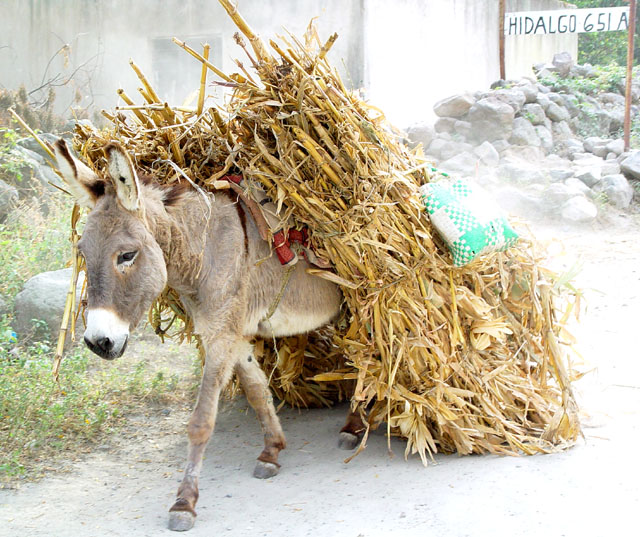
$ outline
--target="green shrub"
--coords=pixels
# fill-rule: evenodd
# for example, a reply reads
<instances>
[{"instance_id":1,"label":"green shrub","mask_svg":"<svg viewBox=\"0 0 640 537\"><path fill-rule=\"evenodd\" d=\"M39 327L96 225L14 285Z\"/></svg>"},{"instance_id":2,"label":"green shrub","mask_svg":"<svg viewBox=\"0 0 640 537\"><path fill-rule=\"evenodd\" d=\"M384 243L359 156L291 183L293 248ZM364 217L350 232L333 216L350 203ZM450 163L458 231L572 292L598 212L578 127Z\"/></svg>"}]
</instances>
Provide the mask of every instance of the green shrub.
<instances>
[{"instance_id":1,"label":"green shrub","mask_svg":"<svg viewBox=\"0 0 640 537\"><path fill-rule=\"evenodd\" d=\"M26 474L35 477L44 466L51 466L64 452L77 451L101 438L106 433L119 425L128 412L137 411L149 403L168 402L187 391L178 388L179 378L176 374L170 375L162 371L153 371L147 361L123 360L104 362L96 358L85 349L76 348L63 361L58 385L54 380L51 371L51 358L53 350L48 343L39 343L28 348L18 348L6 318L0 321L0 483Z\"/></svg>"}]
</instances>

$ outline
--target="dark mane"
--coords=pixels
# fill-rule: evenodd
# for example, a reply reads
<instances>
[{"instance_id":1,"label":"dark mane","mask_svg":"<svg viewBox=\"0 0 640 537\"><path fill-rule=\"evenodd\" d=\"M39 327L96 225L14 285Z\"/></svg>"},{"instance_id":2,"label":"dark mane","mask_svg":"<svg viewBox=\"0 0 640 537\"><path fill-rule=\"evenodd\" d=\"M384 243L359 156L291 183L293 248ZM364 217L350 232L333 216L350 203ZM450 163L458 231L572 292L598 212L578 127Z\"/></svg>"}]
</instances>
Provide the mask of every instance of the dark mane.
<instances>
[{"instance_id":1,"label":"dark mane","mask_svg":"<svg viewBox=\"0 0 640 537\"><path fill-rule=\"evenodd\" d=\"M160 184L153 175L138 171L138 178L143 185L155 187L162 192L163 200L164 205L168 207L176 205L179 202L183 195L192 189L191 185L185 181L180 180L170 184Z\"/></svg>"}]
</instances>

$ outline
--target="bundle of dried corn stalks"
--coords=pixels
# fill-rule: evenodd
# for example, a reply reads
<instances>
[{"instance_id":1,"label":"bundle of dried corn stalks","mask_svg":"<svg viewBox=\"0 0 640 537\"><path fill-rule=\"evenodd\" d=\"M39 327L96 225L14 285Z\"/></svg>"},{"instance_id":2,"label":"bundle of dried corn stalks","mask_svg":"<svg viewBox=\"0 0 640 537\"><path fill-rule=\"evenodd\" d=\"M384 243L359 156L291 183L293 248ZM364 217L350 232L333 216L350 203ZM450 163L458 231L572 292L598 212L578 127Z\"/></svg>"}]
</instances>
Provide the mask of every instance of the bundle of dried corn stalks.
<instances>
[{"instance_id":1,"label":"bundle of dried corn stalks","mask_svg":"<svg viewBox=\"0 0 640 537\"><path fill-rule=\"evenodd\" d=\"M345 313L336 327L305 336L257 344L276 394L295 405L326 404L346 396L345 382L356 382L352 402L368 409L369 426L374 428L385 422L389 433L407 438L407 452L419 453L423 460L437 451L462 453L546 453L572 444L581 432L571 388L572 373L559 338L573 306L559 280L541 267L535 243L524 240L507 252L492 254L462 268L454 268L450 257L433 232L417 192L420 185L430 180L431 166L424 158L400 144L381 112L347 91L325 57L336 36L322 43L311 26L302 43L294 37L271 43L272 54L227 0L219 0L251 44L251 54L238 34L235 41L246 50L254 70L228 76L209 63L207 46L202 55L175 40L202 64L202 81L197 109L177 108L162 102L138 68L131 63L141 82L143 104L137 105L120 90L119 95L126 104L107 116L113 126L102 133L79 126L76 144L84 160L95 169L104 169L103 146L116 138L135 158L137 164L167 182L186 178L199 188L214 191L225 173L239 170L248 182L259 183L287 216L310 228L315 252L333 263L334 272L317 270L317 275L340 283L345 297ZM170 288L156 303L149 318L161 335L176 317L183 320L182 336L190 335L191 324ZM225 110L203 107L207 70L213 70L234 92Z\"/></svg>"}]
</instances>

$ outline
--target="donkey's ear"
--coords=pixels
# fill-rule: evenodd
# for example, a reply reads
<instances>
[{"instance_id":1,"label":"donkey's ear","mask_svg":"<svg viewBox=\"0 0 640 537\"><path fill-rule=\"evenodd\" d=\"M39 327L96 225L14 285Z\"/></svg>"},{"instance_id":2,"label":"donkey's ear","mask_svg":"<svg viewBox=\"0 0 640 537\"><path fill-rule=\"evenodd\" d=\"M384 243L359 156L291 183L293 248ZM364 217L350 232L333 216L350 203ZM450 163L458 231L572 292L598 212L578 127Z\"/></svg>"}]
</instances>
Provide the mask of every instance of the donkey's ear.
<instances>
[{"instance_id":1,"label":"donkey's ear","mask_svg":"<svg viewBox=\"0 0 640 537\"><path fill-rule=\"evenodd\" d=\"M55 154L58 167L66 184L79 205L90 209L94 207L98 198L104 194L105 188L105 182L98 177L90 168L73 156L66 145L64 140L60 138L53 145L53 149Z\"/></svg>"},{"instance_id":2,"label":"donkey's ear","mask_svg":"<svg viewBox=\"0 0 640 537\"><path fill-rule=\"evenodd\" d=\"M117 197L124 208L130 211L136 211L140 205L140 183L131 161L127 154L119 144L111 143L105 150L107 154L108 166L108 171L116 192Z\"/></svg>"}]
</instances>

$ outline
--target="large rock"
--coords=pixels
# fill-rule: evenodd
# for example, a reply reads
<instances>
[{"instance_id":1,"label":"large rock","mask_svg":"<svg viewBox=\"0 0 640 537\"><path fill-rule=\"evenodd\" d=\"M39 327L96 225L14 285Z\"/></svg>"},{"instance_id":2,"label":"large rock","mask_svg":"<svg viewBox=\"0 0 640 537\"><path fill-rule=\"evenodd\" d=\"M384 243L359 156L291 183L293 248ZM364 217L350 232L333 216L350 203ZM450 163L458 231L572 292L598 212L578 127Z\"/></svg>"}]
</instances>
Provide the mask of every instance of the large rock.
<instances>
[{"instance_id":1,"label":"large rock","mask_svg":"<svg viewBox=\"0 0 640 537\"><path fill-rule=\"evenodd\" d=\"M478 156L481 162L487 166L494 167L498 166L500 158L500 156L494 145L487 141L485 141L474 149L474 153Z\"/></svg>"},{"instance_id":2,"label":"large rock","mask_svg":"<svg viewBox=\"0 0 640 537\"><path fill-rule=\"evenodd\" d=\"M595 204L583 196L575 196L566 201L562 206L560 212L562 219L578 223L591 221L596 218L598 210Z\"/></svg>"},{"instance_id":3,"label":"large rock","mask_svg":"<svg viewBox=\"0 0 640 537\"><path fill-rule=\"evenodd\" d=\"M502 89L494 91L491 95L495 98L507 104L512 107L515 113L519 112L522 108L525 103L526 98L523 92L518 89Z\"/></svg>"},{"instance_id":4,"label":"large rock","mask_svg":"<svg viewBox=\"0 0 640 537\"><path fill-rule=\"evenodd\" d=\"M48 338L52 340L56 338L61 324L63 313L72 273L72 269L65 269L38 274L26 282L22 291L16 296L14 306L15 317L13 327L21 339L26 338L43 339ZM81 274L76 291L76 300L79 300L83 279ZM83 327L77 325L77 337L81 335Z\"/></svg>"},{"instance_id":5,"label":"large rock","mask_svg":"<svg viewBox=\"0 0 640 537\"><path fill-rule=\"evenodd\" d=\"M548 118L555 122L560 122L570 120L571 116L567 109L563 106L559 105L554 102L551 102L546 109L546 114Z\"/></svg>"},{"instance_id":6,"label":"large rock","mask_svg":"<svg viewBox=\"0 0 640 537\"><path fill-rule=\"evenodd\" d=\"M436 122L434 126L436 133L442 133L444 132L451 133L454 131L454 127L457 120L453 118L449 117L440 117Z\"/></svg>"},{"instance_id":7,"label":"large rock","mask_svg":"<svg viewBox=\"0 0 640 537\"><path fill-rule=\"evenodd\" d=\"M520 117L514 119L512 134L509 140L512 144L538 147L541 146L541 142L535 129L531 123L527 119Z\"/></svg>"},{"instance_id":8,"label":"large rock","mask_svg":"<svg viewBox=\"0 0 640 537\"><path fill-rule=\"evenodd\" d=\"M536 103L530 103L523 106L521 113L522 117L527 119L534 125L541 125L545 123L546 116L543 108L540 104Z\"/></svg>"},{"instance_id":9,"label":"large rock","mask_svg":"<svg viewBox=\"0 0 640 537\"><path fill-rule=\"evenodd\" d=\"M18 201L19 196L16 188L0 180L0 222L4 221L6 217Z\"/></svg>"},{"instance_id":10,"label":"large rock","mask_svg":"<svg viewBox=\"0 0 640 537\"><path fill-rule=\"evenodd\" d=\"M583 195L580 190L564 183L552 183L544 192L543 196L546 209L552 212L556 211L561 207L569 200L574 197Z\"/></svg>"},{"instance_id":11,"label":"large rock","mask_svg":"<svg viewBox=\"0 0 640 537\"><path fill-rule=\"evenodd\" d=\"M628 208L632 200L634 191L626 178L621 174L603 177L598 187L598 189L606 194L608 202L620 209L624 209Z\"/></svg>"},{"instance_id":12,"label":"large rock","mask_svg":"<svg viewBox=\"0 0 640 537\"><path fill-rule=\"evenodd\" d=\"M518 188L511 186L507 186L493 193L493 197L496 202L503 210L521 217L530 218L540 215L543 211L541 196L536 192L528 191L524 191Z\"/></svg>"},{"instance_id":13,"label":"large rock","mask_svg":"<svg viewBox=\"0 0 640 537\"><path fill-rule=\"evenodd\" d=\"M440 163L438 168L443 171L463 176L471 176L475 173L476 165L478 161L477 157L468 152L462 152Z\"/></svg>"},{"instance_id":14,"label":"large rock","mask_svg":"<svg viewBox=\"0 0 640 537\"><path fill-rule=\"evenodd\" d=\"M424 149L427 149L436 136L435 128L430 123L417 123L407 129L407 137L411 143L421 143Z\"/></svg>"},{"instance_id":15,"label":"large rock","mask_svg":"<svg viewBox=\"0 0 640 537\"><path fill-rule=\"evenodd\" d=\"M542 125L539 125L534 127L537 135L540 141L540 144L543 149L548 152L552 150L554 146L553 139L553 135L549 129Z\"/></svg>"},{"instance_id":16,"label":"large rock","mask_svg":"<svg viewBox=\"0 0 640 537\"><path fill-rule=\"evenodd\" d=\"M556 72L561 76L564 77L568 76L574 64L574 62L569 52L561 52L555 54L552 61L553 66L556 68Z\"/></svg>"},{"instance_id":17,"label":"large rock","mask_svg":"<svg viewBox=\"0 0 640 537\"><path fill-rule=\"evenodd\" d=\"M468 94L458 94L439 101L434 105L434 112L440 117L447 117L460 118L466 114L474 103L474 98Z\"/></svg>"},{"instance_id":18,"label":"large rock","mask_svg":"<svg viewBox=\"0 0 640 537\"><path fill-rule=\"evenodd\" d=\"M606 150L610 153L614 153L618 157L624 150L624 139L615 139L617 140L611 140L606 146Z\"/></svg>"},{"instance_id":19,"label":"large rock","mask_svg":"<svg viewBox=\"0 0 640 537\"><path fill-rule=\"evenodd\" d=\"M622 172L626 177L631 179L640 180L640 151L636 151L629 156L620 163L620 167Z\"/></svg>"},{"instance_id":20,"label":"large rock","mask_svg":"<svg viewBox=\"0 0 640 537\"><path fill-rule=\"evenodd\" d=\"M488 97L475 103L470 109L468 113L468 119L472 125L472 137L478 142L502 139L508 140L511 136L515 114L513 108L509 105L493 97Z\"/></svg>"},{"instance_id":21,"label":"large rock","mask_svg":"<svg viewBox=\"0 0 640 537\"><path fill-rule=\"evenodd\" d=\"M527 79L523 79L516 84L515 89L519 90L524 94L525 98L525 103L535 103L538 95L539 91L536 85L531 81Z\"/></svg>"},{"instance_id":22,"label":"large rock","mask_svg":"<svg viewBox=\"0 0 640 537\"><path fill-rule=\"evenodd\" d=\"M600 158L604 158L609 152L608 145L612 140L598 137L589 137L585 139L583 143L585 151L592 153Z\"/></svg>"},{"instance_id":23,"label":"large rock","mask_svg":"<svg viewBox=\"0 0 640 537\"><path fill-rule=\"evenodd\" d=\"M440 158L443 160L447 160L457 155L465 152L469 153L473 151L473 146L467 143L461 142L457 142L452 140L447 142L440 148Z\"/></svg>"}]
</instances>

